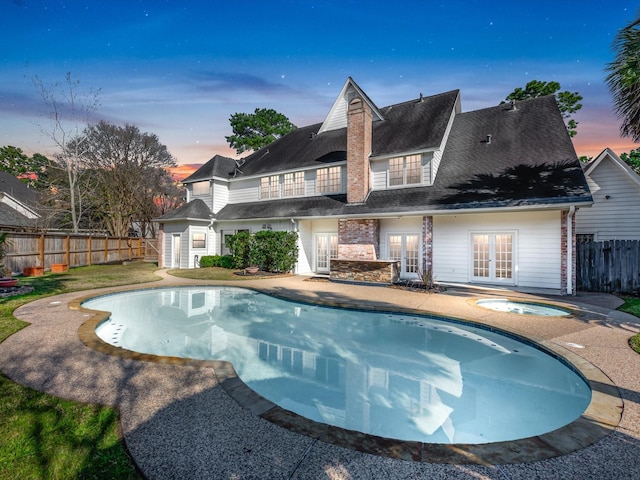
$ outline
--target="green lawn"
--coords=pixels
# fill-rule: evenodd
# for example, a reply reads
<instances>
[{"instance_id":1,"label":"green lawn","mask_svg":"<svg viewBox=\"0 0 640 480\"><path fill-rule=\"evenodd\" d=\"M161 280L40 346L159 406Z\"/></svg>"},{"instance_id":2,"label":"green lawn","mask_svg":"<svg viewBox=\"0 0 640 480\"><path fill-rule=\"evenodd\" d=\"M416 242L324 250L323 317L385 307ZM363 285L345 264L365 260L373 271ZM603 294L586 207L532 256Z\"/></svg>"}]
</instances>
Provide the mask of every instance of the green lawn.
<instances>
[{"instance_id":1,"label":"green lawn","mask_svg":"<svg viewBox=\"0 0 640 480\"><path fill-rule=\"evenodd\" d=\"M35 479L141 479L126 452L120 436L117 409L63 400L19 385L0 375L0 479L30 478ZM153 272L157 267L153 264L133 263L129 265L90 266L72 269L67 273L40 277L20 278L20 285L31 285L35 288L33 292L19 297L0 298L0 343L12 334L28 325L13 316L13 311L19 306L44 296L93 288L148 282L159 279Z\"/></svg>"},{"instance_id":2,"label":"green lawn","mask_svg":"<svg viewBox=\"0 0 640 480\"><path fill-rule=\"evenodd\" d=\"M623 297L625 302L619 309L628 313L635 315L636 317L640 317L640 298L632 297ZM640 333L639 333L630 338L629 343L630 345L636 352L640 353Z\"/></svg>"}]
</instances>

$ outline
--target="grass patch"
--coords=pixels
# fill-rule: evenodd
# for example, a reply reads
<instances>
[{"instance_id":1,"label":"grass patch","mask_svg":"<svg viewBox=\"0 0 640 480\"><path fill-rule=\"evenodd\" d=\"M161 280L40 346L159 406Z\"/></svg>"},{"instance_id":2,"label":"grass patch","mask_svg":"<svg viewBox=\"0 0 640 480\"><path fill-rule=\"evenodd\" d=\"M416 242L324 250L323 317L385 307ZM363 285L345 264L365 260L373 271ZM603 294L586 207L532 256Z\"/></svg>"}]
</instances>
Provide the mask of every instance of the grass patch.
<instances>
[{"instance_id":1,"label":"grass patch","mask_svg":"<svg viewBox=\"0 0 640 480\"><path fill-rule=\"evenodd\" d=\"M640 317L640 298L634 297L622 297L625 302L619 309L620 310L631 314L637 316L635 317ZM640 354L640 332L629 339L629 344L632 349Z\"/></svg>"},{"instance_id":2,"label":"grass patch","mask_svg":"<svg viewBox=\"0 0 640 480\"><path fill-rule=\"evenodd\" d=\"M19 385L0 375L0 466L0 479L27 478L65 479L73 478L96 479L110 478L137 479L142 478L135 469L122 443L116 409L112 408L63 400ZM20 277L20 284L34 286L34 291L26 295L0 298L0 342L27 325L13 316L13 311L20 306L36 299L56 294L105 287L150 282L160 278L153 273L157 267L153 264L138 262L127 265L110 265L79 267L62 274L50 274L40 277Z\"/></svg>"}]
</instances>

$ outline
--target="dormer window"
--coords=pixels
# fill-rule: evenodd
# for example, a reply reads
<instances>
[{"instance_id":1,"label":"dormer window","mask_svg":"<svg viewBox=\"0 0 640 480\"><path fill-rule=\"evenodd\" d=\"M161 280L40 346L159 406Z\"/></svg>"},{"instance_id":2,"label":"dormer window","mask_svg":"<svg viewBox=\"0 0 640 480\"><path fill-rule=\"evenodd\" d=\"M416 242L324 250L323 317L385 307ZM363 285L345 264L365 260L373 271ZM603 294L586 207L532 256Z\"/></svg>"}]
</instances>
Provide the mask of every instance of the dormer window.
<instances>
[{"instance_id":1,"label":"dormer window","mask_svg":"<svg viewBox=\"0 0 640 480\"><path fill-rule=\"evenodd\" d=\"M261 178L260 187L260 199L267 199L280 198L280 183L278 174L273 176L263 177Z\"/></svg>"},{"instance_id":2,"label":"dormer window","mask_svg":"<svg viewBox=\"0 0 640 480\"><path fill-rule=\"evenodd\" d=\"M293 173L287 173L283 175L283 197L304 196L304 172L295 172Z\"/></svg>"},{"instance_id":3,"label":"dormer window","mask_svg":"<svg viewBox=\"0 0 640 480\"><path fill-rule=\"evenodd\" d=\"M407 156L397 157L389 159L389 186L397 186L418 184L422 183L422 155L409 155Z\"/></svg>"},{"instance_id":4,"label":"dormer window","mask_svg":"<svg viewBox=\"0 0 640 480\"><path fill-rule=\"evenodd\" d=\"M341 193L343 191L342 178L342 166L336 166L334 167L322 168L317 170L316 185L316 193L319 194Z\"/></svg>"}]
</instances>

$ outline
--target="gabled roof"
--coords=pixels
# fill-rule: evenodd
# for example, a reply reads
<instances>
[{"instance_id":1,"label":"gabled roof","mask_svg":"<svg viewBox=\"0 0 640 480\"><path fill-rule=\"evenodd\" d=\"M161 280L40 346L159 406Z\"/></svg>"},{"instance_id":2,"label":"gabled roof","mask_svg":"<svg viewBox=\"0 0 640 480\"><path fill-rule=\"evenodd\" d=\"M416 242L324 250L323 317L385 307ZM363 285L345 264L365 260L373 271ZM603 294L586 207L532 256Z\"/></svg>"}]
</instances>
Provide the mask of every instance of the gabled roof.
<instances>
[{"instance_id":1,"label":"gabled roof","mask_svg":"<svg viewBox=\"0 0 640 480\"><path fill-rule=\"evenodd\" d=\"M585 166L585 175L590 176L593 172L603 161L610 160L616 166L632 181L637 185L640 186L640 177L637 173L609 148L605 148L599 155Z\"/></svg>"},{"instance_id":2,"label":"gabled roof","mask_svg":"<svg viewBox=\"0 0 640 480\"><path fill-rule=\"evenodd\" d=\"M189 220L194 221L210 222L214 217L212 212L203 200L199 199L195 199L188 203L183 205L177 209L152 220L159 222L166 223Z\"/></svg>"},{"instance_id":3,"label":"gabled roof","mask_svg":"<svg viewBox=\"0 0 640 480\"><path fill-rule=\"evenodd\" d=\"M453 91L400 103L380 109L386 120L373 123L372 134L372 157L437 149L443 141L446 129L459 99L459 90ZM346 127L318 133L322 124L299 128L245 158L239 168L239 176L247 176L262 175L296 169L319 167L324 164L346 161L347 136Z\"/></svg>"},{"instance_id":4,"label":"gabled roof","mask_svg":"<svg viewBox=\"0 0 640 480\"><path fill-rule=\"evenodd\" d=\"M377 107L351 77L348 77L342 89L317 133L320 134L325 132L342 128L346 128L347 124L347 111L349 102L356 96L362 98L365 103L371 108L372 118L374 122L385 119Z\"/></svg>"},{"instance_id":5,"label":"gabled roof","mask_svg":"<svg viewBox=\"0 0 640 480\"><path fill-rule=\"evenodd\" d=\"M184 183L193 183L218 177L216 178L228 179L233 176L236 165L236 161L233 159L219 155L216 155L189 176L181 181Z\"/></svg>"},{"instance_id":6,"label":"gabled roof","mask_svg":"<svg viewBox=\"0 0 640 480\"><path fill-rule=\"evenodd\" d=\"M593 202L588 186L554 97L548 96L517 102L515 111L508 104L456 115L448 139L434 184L429 186L371 191L364 204L348 205L345 195L284 199L227 205L217 213L217 220L260 219L291 217L369 215L391 215L395 213L432 213L449 210L536 207L574 204L589 205ZM383 110L386 120L373 125L374 154L423 148L438 142L438 134L432 134L429 128L419 129L422 119L432 114L431 124L444 135L447 115L439 116L427 109L423 111L421 102L407 102ZM459 93L454 91L423 99L427 105L437 105L451 112ZM397 127L383 136L384 140L380 140L381 132L374 126L393 121L393 115L397 115ZM302 137L298 137L303 145L290 144L299 157L306 158L305 146L310 144ZM267 171L268 161L260 166ZM248 160L246 166L253 167ZM342 130L325 133L333 134ZM403 139L394 138L394 134Z\"/></svg>"}]
</instances>

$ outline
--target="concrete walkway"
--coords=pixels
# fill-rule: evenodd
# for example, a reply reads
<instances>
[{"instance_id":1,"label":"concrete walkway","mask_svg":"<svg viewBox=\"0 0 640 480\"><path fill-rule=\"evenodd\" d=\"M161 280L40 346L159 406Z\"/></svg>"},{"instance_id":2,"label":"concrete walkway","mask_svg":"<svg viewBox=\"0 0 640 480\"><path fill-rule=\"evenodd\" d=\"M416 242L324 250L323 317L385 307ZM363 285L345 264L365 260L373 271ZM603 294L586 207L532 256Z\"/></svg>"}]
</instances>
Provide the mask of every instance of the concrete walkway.
<instances>
[{"instance_id":1,"label":"concrete walkway","mask_svg":"<svg viewBox=\"0 0 640 480\"><path fill-rule=\"evenodd\" d=\"M427 294L383 287L359 286L307 280L303 276L233 282L290 298L316 302L391 309L405 308L464 318L512 330L569 351L599 368L618 388L624 404L622 418L616 429L595 443L572 453L534 462L508 464L452 465L401 460L358 452L299 434L265 420L241 405L221 387L219 375L213 369L203 366L139 361L106 354L87 347L79 338L78 329L91 315L81 310L70 310L69 305L82 296L115 289L61 295L36 301L17 309L15 316L32 324L0 344L0 370L14 381L62 398L116 406L120 409L122 429L127 447L137 465L148 479L409 479L413 478L472 479L640 479L640 357L627 346L628 338L640 330L639 318L613 310L622 303L615 296L595 294L548 298L504 291L449 288L445 293ZM495 313L475 305L475 299L492 296L551 301L575 311L571 317L537 317ZM141 288L187 284L215 284L171 277L163 274L162 281L137 286Z\"/></svg>"}]
</instances>

